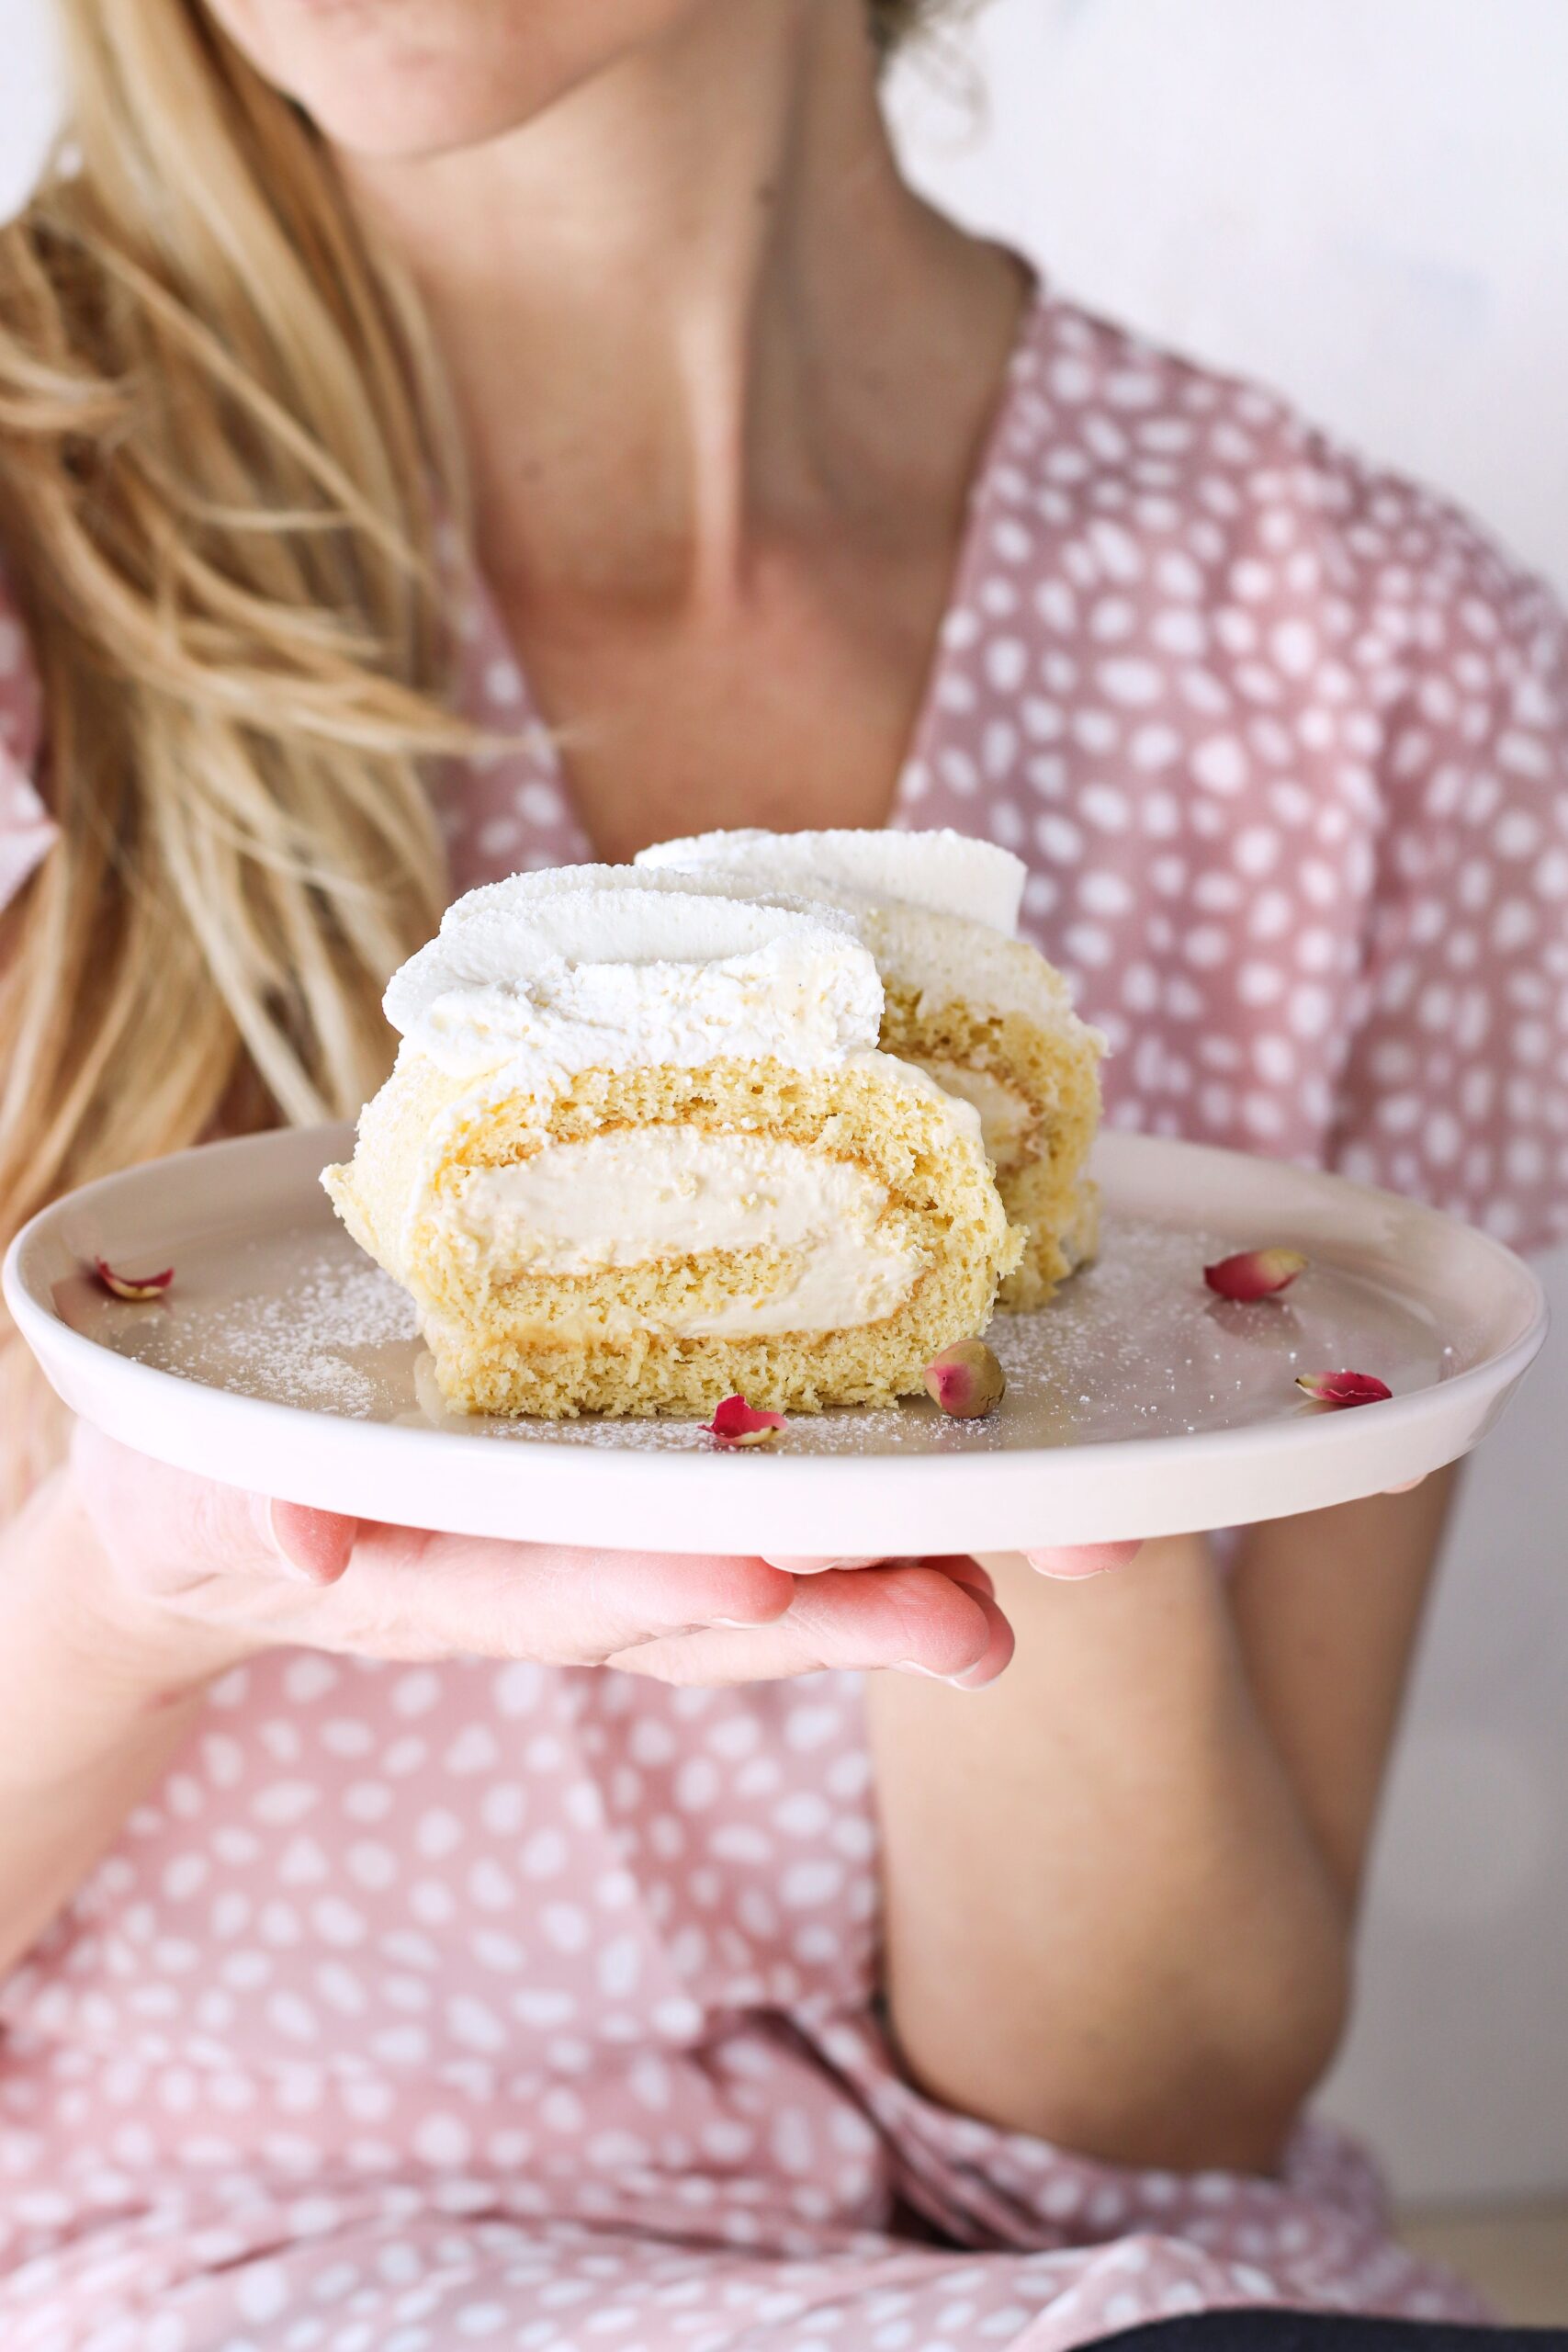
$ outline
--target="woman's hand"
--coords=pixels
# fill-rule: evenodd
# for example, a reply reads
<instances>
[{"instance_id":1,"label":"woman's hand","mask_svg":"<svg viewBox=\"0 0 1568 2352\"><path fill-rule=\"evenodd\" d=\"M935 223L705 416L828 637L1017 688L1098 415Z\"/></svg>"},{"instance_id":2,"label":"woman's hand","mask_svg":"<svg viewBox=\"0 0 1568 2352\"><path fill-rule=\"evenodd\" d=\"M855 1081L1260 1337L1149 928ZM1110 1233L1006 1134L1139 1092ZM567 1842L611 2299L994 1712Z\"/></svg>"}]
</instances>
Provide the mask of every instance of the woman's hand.
<instances>
[{"instance_id":1,"label":"woman's hand","mask_svg":"<svg viewBox=\"0 0 1568 2352\"><path fill-rule=\"evenodd\" d=\"M826 1667L889 1668L964 1682L994 1679L1011 1653L1011 1638L983 1572L970 1560L787 1569L756 1557L637 1554L460 1537L362 1521L247 1493L164 1467L78 1424L70 1480L100 1555L81 1567L80 1598L107 1639L123 1645L174 1690L206 1679L266 1648L299 1645L408 1662L477 1655L561 1665L610 1665L669 1682L735 1682L790 1676Z\"/></svg>"},{"instance_id":2,"label":"woman's hand","mask_svg":"<svg viewBox=\"0 0 1568 2352\"><path fill-rule=\"evenodd\" d=\"M307 1646L399 1662L479 1657L560 1665L610 1665L668 1682L736 1682L791 1676L820 1668L891 1668L968 1683L994 1678L1011 1653L1011 1637L975 1563L898 1562L799 1575L754 1557L697 1558L467 1539L365 1522L265 1498L166 1468L78 1425L69 1469L50 1477L0 1534L0 1973L29 1949L188 1736L211 1679L275 1646Z\"/></svg>"}]
</instances>

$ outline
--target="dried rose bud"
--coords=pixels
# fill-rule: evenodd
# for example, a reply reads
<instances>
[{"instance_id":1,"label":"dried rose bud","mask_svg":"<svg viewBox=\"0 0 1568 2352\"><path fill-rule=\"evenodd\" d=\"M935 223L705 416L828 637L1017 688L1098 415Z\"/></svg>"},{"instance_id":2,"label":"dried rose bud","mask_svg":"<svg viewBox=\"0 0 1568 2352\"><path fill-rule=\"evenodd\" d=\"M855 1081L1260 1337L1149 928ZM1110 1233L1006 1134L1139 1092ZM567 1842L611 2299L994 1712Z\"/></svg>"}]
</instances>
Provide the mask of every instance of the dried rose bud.
<instances>
[{"instance_id":1,"label":"dried rose bud","mask_svg":"<svg viewBox=\"0 0 1568 2352\"><path fill-rule=\"evenodd\" d=\"M1280 1246L1236 1253L1203 1269L1204 1278L1209 1287L1224 1298L1239 1303L1250 1303L1278 1295L1287 1288L1306 1267L1309 1260L1298 1250Z\"/></svg>"},{"instance_id":2,"label":"dried rose bud","mask_svg":"<svg viewBox=\"0 0 1568 2352\"><path fill-rule=\"evenodd\" d=\"M139 1302L157 1299L165 1293L175 1277L172 1266L157 1273L141 1277L133 1277L118 1273L100 1257L94 1261L96 1274L103 1287L121 1301Z\"/></svg>"},{"instance_id":3,"label":"dried rose bud","mask_svg":"<svg viewBox=\"0 0 1568 2352\"><path fill-rule=\"evenodd\" d=\"M992 1351L979 1340L961 1340L940 1352L926 1367L923 1377L927 1390L945 1415L962 1419L983 1418L996 1408L1005 1393L1006 1382L1002 1366Z\"/></svg>"},{"instance_id":4,"label":"dried rose bud","mask_svg":"<svg viewBox=\"0 0 1568 2352\"><path fill-rule=\"evenodd\" d=\"M1351 1371L1329 1371L1298 1375L1296 1385L1316 1402L1337 1408L1349 1407L1391 1399L1393 1392L1385 1383L1376 1376Z\"/></svg>"},{"instance_id":5,"label":"dried rose bud","mask_svg":"<svg viewBox=\"0 0 1568 2352\"><path fill-rule=\"evenodd\" d=\"M716 1407L712 1421L704 1427L718 1444L726 1446L759 1446L773 1443L788 1429L787 1419L780 1413L752 1409L739 1393L725 1399Z\"/></svg>"}]
</instances>

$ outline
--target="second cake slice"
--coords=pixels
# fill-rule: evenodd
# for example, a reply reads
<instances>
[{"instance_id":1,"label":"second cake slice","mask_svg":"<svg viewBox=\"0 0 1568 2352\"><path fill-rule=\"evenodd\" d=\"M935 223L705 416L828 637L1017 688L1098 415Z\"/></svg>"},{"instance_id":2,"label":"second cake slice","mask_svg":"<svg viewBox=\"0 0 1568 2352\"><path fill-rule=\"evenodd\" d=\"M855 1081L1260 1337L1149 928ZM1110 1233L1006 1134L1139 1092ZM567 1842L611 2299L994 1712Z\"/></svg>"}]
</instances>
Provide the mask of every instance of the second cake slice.
<instances>
[{"instance_id":1,"label":"second cake slice","mask_svg":"<svg viewBox=\"0 0 1568 2352\"><path fill-rule=\"evenodd\" d=\"M874 963L847 918L829 910L747 902L669 876L588 868L515 877L456 904L435 939L393 978L386 1008L404 1039L395 1072L362 1115L354 1159L323 1178L351 1232L416 1298L444 1396L465 1410L548 1415L694 1413L735 1392L774 1410L886 1401L919 1389L924 1364L946 1344L981 1330L1020 1250L991 1179L976 1113L905 1063L875 1050L884 1001Z\"/></svg>"},{"instance_id":2,"label":"second cake slice","mask_svg":"<svg viewBox=\"0 0 1568 2352\"><path fill-rule=\"evenodd\" d=\"M885 1050L924 1069L948 1091L976 1106L1004 1207L1028 1237L1023 1257L1000 1293L1004 1307L1032 1308L1047 1301L1057 1283L1095 1253L1098 1224L1097 1192L1085 1169L1099 1119L1098 1062L1105 1041L1075 1014L1066 981L1033 947L1015 935L1026 870L1020 860L998 845L952 832L836 830L784 834L736 830L660 842L639 854L638 868L690 876L739 892L795 891L849 911L876 962L886 992L880 1043Z\"/></svg>"}]
</instances>

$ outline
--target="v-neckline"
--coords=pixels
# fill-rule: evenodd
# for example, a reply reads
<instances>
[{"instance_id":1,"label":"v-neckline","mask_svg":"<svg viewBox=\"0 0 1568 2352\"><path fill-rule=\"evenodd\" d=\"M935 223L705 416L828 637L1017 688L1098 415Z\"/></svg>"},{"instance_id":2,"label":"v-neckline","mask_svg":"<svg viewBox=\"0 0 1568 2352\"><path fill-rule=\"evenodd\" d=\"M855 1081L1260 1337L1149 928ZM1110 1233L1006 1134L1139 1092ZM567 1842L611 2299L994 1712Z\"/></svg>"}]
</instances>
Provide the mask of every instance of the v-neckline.
<instances>
[{"instance_id":1,"label":"v-neckline","mask_svg":"<svg viewBox=\"0 0 1568 2352\"><path fill-rule=\"evenodd\" d=\"M885 829L909 830L922 822L918 805L941 761L947 665L967 641L959 617L968 613L989 553L1001 456L1010 441L1021 385L1028 377L1047 297L1043 283L1031 268L1016 331L965 493L963 520L919 700L897 775ZM486 576L471 554L447 542L449 563L464 580L464 618L459 649L459 699L467 715L516 734L519 797L525 810L530 785L542 791L555 808L556 844L571 852L561 863L591 863L598 860L556 736L535 698L521 655ZM478 766L494 763L480 754Z\"/></svg>"}]
</instances>

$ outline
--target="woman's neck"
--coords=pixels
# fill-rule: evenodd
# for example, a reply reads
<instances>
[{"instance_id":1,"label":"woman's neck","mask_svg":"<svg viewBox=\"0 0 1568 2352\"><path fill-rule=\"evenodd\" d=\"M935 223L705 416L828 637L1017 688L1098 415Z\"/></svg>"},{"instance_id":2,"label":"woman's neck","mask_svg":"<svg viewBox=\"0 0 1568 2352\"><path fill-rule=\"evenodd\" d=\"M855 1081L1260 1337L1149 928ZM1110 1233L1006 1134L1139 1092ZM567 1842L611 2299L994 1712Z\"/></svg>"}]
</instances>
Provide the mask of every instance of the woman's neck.
<instances>
[{"instance_id":1,"label":"woman's neck","mask_svg":"<svg viewBox=\"0 0 1568 2352\"><path fill-rule=\"evenodd\" d=\"M344 160L355 202L412 269L431 316L468 437L481 560L500 585L625 602L724 604L740 595L754 550L853 510L871 482L907 478L916 500L952 458L953 402L984 411L1020 295L1009 264L934 216L899 178L883 124L861 0L709 0L680 27L568 94L540 118L483 148L412 162Z\"/></svg>"}]
</instances>

